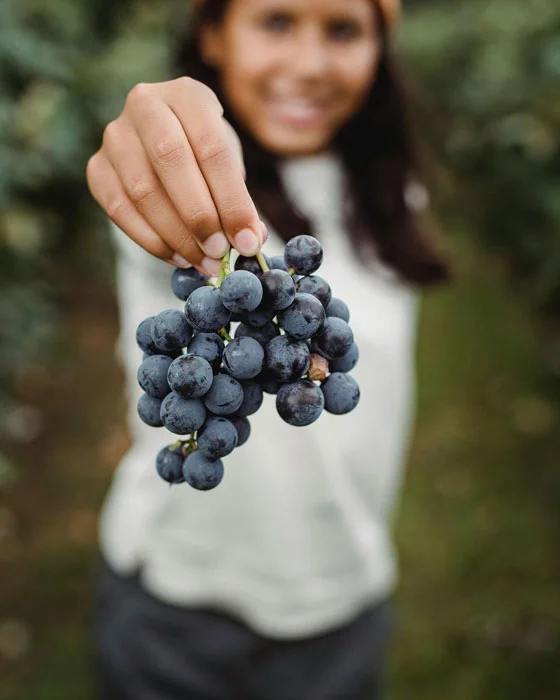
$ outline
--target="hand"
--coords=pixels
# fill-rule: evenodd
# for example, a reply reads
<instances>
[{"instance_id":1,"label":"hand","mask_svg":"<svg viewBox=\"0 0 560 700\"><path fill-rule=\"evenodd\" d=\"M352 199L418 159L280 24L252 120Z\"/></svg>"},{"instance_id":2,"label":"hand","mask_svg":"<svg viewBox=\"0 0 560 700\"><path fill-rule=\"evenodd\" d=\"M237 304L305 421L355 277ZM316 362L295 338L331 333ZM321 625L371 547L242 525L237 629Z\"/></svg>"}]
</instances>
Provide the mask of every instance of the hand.
<instances>
[{"instance_id":1,"label":"hand","mask_svg":"<svg viewBox=\"0 0 560 700\"><path fill-rule=\"evenodd\" d=\"M217 274L219 260L231 245L244 255L255 255L265 240L266 230L247 191L241 147L236 134L223 117L223 110L215 94L205 85L186 76L166 82L151 84L140 83L130 90L121 115L105 127L101 148L89 159L86 171L87 182L92 195L118 227L137 243L153 255L181 267L191 264L206 274Z\"/></svg>"}]
</instances>

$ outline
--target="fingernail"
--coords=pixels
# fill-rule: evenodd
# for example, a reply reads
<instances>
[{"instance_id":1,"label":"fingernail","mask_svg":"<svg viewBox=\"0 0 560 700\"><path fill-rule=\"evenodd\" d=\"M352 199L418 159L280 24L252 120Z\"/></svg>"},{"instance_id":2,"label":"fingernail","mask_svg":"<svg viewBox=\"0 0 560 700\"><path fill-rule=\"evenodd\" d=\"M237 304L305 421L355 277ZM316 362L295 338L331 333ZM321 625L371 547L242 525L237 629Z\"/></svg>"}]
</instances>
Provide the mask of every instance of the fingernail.
<instances>
[{"instance_id":1,"label":"fingernail","mask_svg":"<svg viewBox=\"0 0 560 700\"><path fill-rule=\"evenodd\" d=\"M267 241L268 239L268 231L267 227L265 223L261 221L260 224L261 224L261 228L263 240L263 243Z\"/></svg>"},{"instance_id":2,"label":"fingernail","mask_svg":"<svg viewBox=\"0 0 560 700\"><path fill-rule=\"evenodd\" d=\"M221 266L221 262L220 260L208 257L204 257L201 262L201 266L207 276L215 276L219 273Z\"/></svg>"},{"instance_id":3,"label":"fingernail","mask_svg":"<svg viewBox=\"0 0 560 700\"><path fill-rule=\"evenodd\" d=\"M229 243L223 232L217 232L208 237L201 245L205 253L212 258L219 258L223 257L229 248Z\"/></svg>"},{"instance_id":4,"label":"fingernail","mask_svg":"<svg viewBox=\"0 0 560 700\"><path fill-rule=\"evenodd\" d=\"M174 264L179 267L184 268L188 268L192 266L187 260L177 253L174 253L171 259L173 263Z\"/></svg>"},{"instance_id":5,"label":"fingernail","mask_svg":"<svg viewBox=\"0 0 560 700\"><path fill-rule=\"evenodd\" d=\"M235 247L238 251L240 253L245 256L252 256L256 254L260 247L260 241L253 231L249 229L243 229L236 234L234 239Z\"/></svg>"}]
</instances>

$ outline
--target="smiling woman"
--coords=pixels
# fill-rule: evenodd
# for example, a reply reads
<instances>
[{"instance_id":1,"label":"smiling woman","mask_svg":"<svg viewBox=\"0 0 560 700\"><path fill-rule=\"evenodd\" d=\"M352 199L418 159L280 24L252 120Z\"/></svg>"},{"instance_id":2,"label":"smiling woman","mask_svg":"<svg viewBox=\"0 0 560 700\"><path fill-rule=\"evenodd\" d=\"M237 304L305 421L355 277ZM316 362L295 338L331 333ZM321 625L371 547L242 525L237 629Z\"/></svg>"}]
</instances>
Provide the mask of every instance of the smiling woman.
<instances>
[{"instance_id":1,"label":"smiling woman","mask_svg":"<svg viewBox=\"0 0 560 700\"><path fill-rule=\"evenodd\" d=\"M362 105L371 85L381 51L382 38L380 34L374 4L361 0L349 0L343 5L337 0L316 0L312 2L297 0L251 0L244 2L233 2L228 10L228 22L205 26L201 33L201 48L204 61L220 73L224 98L236 116L260 143L272 153L282 156L304 155L325 150L340 129Z\"/></svg>"},{"instance_id":2,"label":"smiling woman","mask_svg":"<svg viewBox=\"0 0 560 700\"><path fill-rule=\"evenodd\" d=\"M397 576L390 525L410 436L414 389L413 361L418 287L446 279L447 265L423 230L407 198L407 188L418 175L406 114L407 101L390 55L388 25L396 16L397 3L368 0L207 0L198 8L190 34L182 36L174 54L174 79L164 83L135 86L88 172L98 202L118 202L110 208L119 253L118 284L122 329L122 355L129 379L133 446L122 462L102 513L101 546L107 565L99 612L97 646L103 698L249 700L376 700L380 693L383 653L390 626L390 602ZM241 253L254 254L264 242L259 220L268 226L267 253L280 253L284 241L311 230L322 241L324 275L335 283L333 301L325 281L311 274L298 280L299 288L315 293L321 311L342 295L349 304L351 329L364 358L346 358L363 390L359 405L348 420L326 414L303 431L277 421L274 403L266 400L251 420L251 439L229 455L223 485L205 496L163 486L151 462L164 443L137 419L135 327L148 315L174 306L167 264L151 259L133 242L167 260L172 250L203 269L229 240ZM282 397L286 390L274 381L268 388ZM261 356L273 353L263 334ZM323 350L329 338L315 339ZM167 247L156 252L157 238Z\"/></svg>"}]
</instances>

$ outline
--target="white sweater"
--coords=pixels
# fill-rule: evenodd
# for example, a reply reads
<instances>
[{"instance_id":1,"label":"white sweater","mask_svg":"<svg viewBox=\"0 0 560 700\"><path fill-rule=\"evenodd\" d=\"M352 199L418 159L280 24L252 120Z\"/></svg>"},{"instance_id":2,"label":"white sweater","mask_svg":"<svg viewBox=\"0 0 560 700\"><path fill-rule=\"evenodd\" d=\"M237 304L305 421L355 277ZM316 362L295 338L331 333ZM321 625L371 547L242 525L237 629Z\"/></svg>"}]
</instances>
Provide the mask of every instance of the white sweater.
<instances>
[{"instance_id":1,"label":"white sweater","mask_svg":"<svg viewBox=\"0 0 560 700\"><path fill-rule=\"evenodd\" d=\"M266 395L262 409L249 419L253 428L249 441L224 459L225 478L216 490L199 493L185 484L170 487L157 476L153 460L160 448L176 439L170 432L142 425L135 411L140 392L135 376L142 354L135 344L135 330L140 321L167 308L183 308L170 290L171 266L150 257L114 226L118 244L118 292L121 316L120 355L127 374L133 444L119 465L101 516L101 549L111 566L123 574L139 569L144 588L166 602L187 606L210 605L240 618L259 633L276 638L295 638L319 633L347 622L369 605L390 595L396 582L396 564L391 537L391 514L398 492L412 426L414 385L414 344L418 297L380 265L364 266L357 264L343 226L344 176L338 161L330 154L290 160L281 167L289 196L314 223L325 251L324 263L318 273L328 280L335 296L344 299L351 309L351 323L360 351L360 361L352 373L361 386L361 403L352 413L341 417L324 413L317 422L305 428L290 427L277 416L273 396ZM282 251L280 239L272 233L263 251L272 255Z\"/></svg>"}]
</instances>

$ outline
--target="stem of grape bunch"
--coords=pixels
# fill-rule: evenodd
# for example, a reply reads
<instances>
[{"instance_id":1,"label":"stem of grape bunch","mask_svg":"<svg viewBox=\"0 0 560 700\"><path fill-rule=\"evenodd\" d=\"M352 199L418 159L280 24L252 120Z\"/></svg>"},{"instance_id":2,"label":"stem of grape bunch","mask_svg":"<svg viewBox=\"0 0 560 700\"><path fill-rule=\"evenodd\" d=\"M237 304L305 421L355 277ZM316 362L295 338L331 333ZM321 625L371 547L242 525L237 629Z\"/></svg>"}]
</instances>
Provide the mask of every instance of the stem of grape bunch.
<instances>
[{"instance_id":1,"label":"stem of grape bunch","mask_svg":"<svg viewBox=\"0 0 560 700\"><path fill-rule=\"evenodd\" d=\"M226 253L222 259L221 265L216 284L215 287L220 288L224 280L231 272L230 267L231 251L231 247Z\"/></svg>"},{"instance_id":2,"label":"stem of grape bunch","mask_svg":"<svg viewBox=\"0 0 560 700\"><path fill-rule=\"evenodd\" d=\"M263 254L259 250L259 253L257 253L256 257L263 272L264 273L269 271L270 269Z\"/></svg>"}]
</instances>

